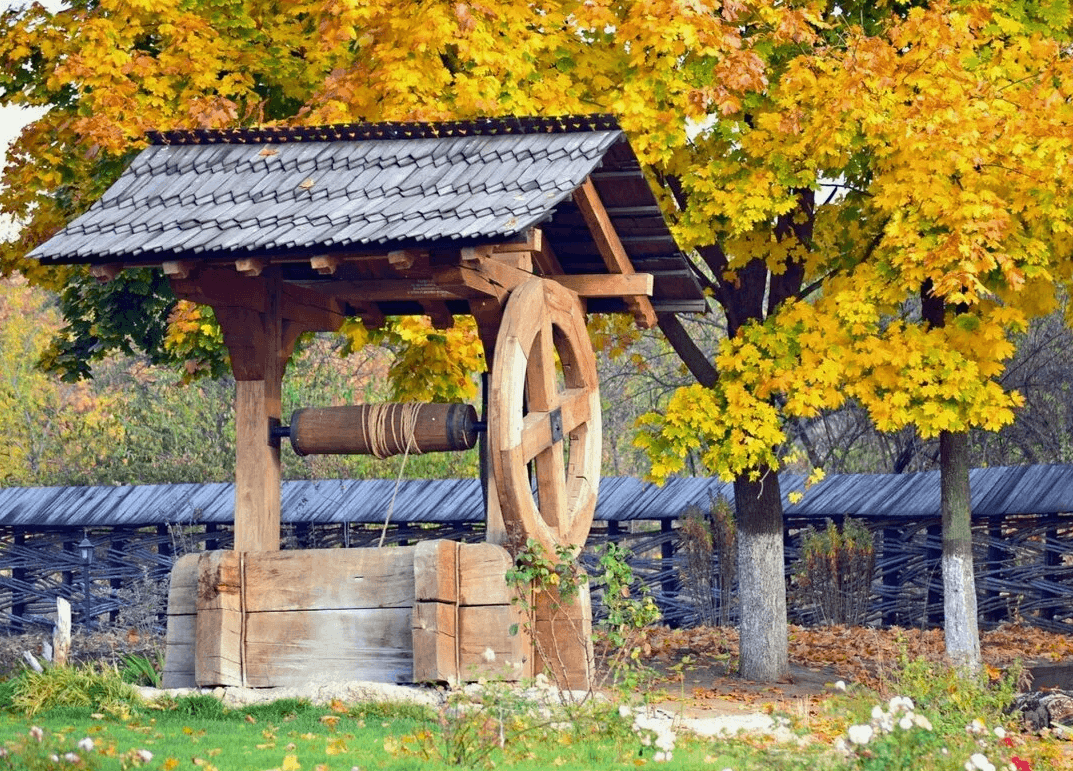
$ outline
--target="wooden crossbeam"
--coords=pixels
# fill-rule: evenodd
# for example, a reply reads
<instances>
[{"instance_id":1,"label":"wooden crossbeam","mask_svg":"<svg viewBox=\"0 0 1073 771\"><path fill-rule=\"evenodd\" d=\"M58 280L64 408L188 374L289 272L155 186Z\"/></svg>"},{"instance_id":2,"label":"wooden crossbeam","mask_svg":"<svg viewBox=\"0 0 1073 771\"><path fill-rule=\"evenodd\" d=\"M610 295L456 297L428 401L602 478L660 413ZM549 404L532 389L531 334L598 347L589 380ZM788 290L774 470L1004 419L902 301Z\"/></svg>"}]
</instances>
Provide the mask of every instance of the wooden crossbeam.
<instances>
[{"instance_id":1,"label":"wooden crossbeam","mask_svg":"<svg viewBox=\"0 0 1073 771\"><path fill-rule=\"evenodd\" d=\"M107 264L92 265L90 268L90 274L100 283L107 283L113 280L124 268L123 263L109 263Z\"/></svg>"},{"instance_id":2,"label":"wooden crossbeam","mask_svg":"<svg viewBox=\"0 0 1073 771\"><path fill-rule=\"evenodd\" d=\"M590 177L573 193L574 200L587 224L599 251L609 271L614 274L631 274L635 271ZM657 321L655 311L648 296L640 294L626 297L626 302L638 325L646 329L654 326Z\"/></svg>"}]
</instances>

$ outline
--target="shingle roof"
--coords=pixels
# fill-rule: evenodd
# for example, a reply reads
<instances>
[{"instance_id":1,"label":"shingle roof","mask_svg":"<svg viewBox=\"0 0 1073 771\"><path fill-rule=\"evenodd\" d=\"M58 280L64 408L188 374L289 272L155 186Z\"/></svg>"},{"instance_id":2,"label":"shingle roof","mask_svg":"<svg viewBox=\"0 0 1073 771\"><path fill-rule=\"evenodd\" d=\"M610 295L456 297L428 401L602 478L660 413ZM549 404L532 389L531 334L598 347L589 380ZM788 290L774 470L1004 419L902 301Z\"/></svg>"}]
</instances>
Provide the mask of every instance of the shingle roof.
<instances>
[{"instance_id":1,"label":"shingle roof","mask_svg":"<svg viewBox=\"0 0 1073 771\"><path fill-rule=\"evenodd\" d=\"M41 527L115 527L164 523L231 523L234 515L234 489L227 483L102 487L0 488L0 526ZM803 477L788 474L781 477L784 511L789 518L821 520L846 515L887 519L940 517L939 471L895 475L833 475L808 489L800 503L790 504L788 494L803 487ZM1054 465L976 469L970 473L974 517L1073 513L1073 466ZM282 484L282 522L326 522L381 523L396 489L394 480L323 480L319 481L287 481ZM678 518L690 505L707 509L713 498L721 495L733 502L733 485L709 478L676 478L661 488L628 476L602 479L595 519L605 521ZM483 503L478 479L457 480L405 480L400 484L391 519L396 523L483 522Z\"/></svg>"},{"instance_id":2,"label":"shingle roof","mask_svg":"<svg viewBox=\"0 0 1073 771\"><path fill-rule=\"evenodd\" d=\"M704 310L704 299L664 220L635 156L614 120L606 116L568 117L549 119L498 119L432 124L355 124L343 126L157 133L112 187L84 214L30 254L45 263L158 265L165 261L222 261L250 257L282 258L391 249L453 247L508 240L541 223L567 273L603 273L607 270L570 195L591 175L636 270L657 276L653 304L659 310Z\"/></svg>"}]
</instances>

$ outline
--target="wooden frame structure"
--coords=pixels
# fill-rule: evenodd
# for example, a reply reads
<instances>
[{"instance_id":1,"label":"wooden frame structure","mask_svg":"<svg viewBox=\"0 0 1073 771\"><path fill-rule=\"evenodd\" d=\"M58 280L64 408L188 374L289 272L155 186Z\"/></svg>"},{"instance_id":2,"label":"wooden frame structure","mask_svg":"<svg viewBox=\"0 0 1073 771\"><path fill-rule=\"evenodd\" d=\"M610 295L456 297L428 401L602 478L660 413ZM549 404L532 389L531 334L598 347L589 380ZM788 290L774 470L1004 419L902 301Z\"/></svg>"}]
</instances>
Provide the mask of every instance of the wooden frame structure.
<instances>
[{"instance_id":1,"label":"wooden frame structure","mask_svg":"<svg viewBox=\"0 0 1073 771\"><path fill-rule=\"evenodd\" d=\"M235 552L203 558L197 571L198 682L250 681L248 574L279 548L281 383L300 333L337 330L350 315L374 329L390 315L420 312L445 329L459 313L475 317L493 382L488 419L492 474L489 483L488 540L517 550L532 536L547 548L585 543L600 481L599 399L593 354L584 327L585 313L627 312L645 329L656 324L658 313L705 310L705 301L686 258L680 253L624 135L607 115L545 119L486 120L445 124L360 124L332 127L160 133L93 208L32 254L45 262L84 262L105 282L129 267L160 266L177 297L212 307L222 330L236 382ZM588 684L587 630L580 648L567 653L560 671L574 686ZM548 649L562 626L539 597L535 647ZM529 492L526 468L536 465L537 499ZM584 601L573 623L591 623ZM562 386L557 382L556 357L561 364ZM283 580L269 570L264 581Z\"/></svg>"}]
</instances>

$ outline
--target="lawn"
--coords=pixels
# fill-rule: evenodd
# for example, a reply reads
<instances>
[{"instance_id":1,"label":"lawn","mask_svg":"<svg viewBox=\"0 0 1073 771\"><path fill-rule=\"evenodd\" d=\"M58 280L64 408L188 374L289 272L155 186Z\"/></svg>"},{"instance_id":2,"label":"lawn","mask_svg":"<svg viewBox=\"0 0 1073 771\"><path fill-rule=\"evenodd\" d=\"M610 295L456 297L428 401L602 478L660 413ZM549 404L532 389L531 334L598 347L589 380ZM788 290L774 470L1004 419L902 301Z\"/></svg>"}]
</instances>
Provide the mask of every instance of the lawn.
<instances>
[{"instance_id":1,"label":"lawn","mask_svg":"<svg viewBox=\"0 0 1073 771\"><path fill-rule=\"evenodd\" d=\"M778 731L727 739L696 737L679 722L651 720L637 695L624 694L551 708L533 692L495 683L456 693L439 709L400 703L314 705L294 699L228 710L212 695L168 697L150 705L138 699L113 667L90 665L54 669L0 683L0 769L88 768L93 769L288 769L438 769L442 768L617 769L649 765L670 769L871 769L1016 769L1071 768L1063 742L1022 731L1017 717L1002 712L1013 690L1012 680L965 679L923 660L905 662L892 684L904 692L893 698L855 684L834 692L807 715L773 715Z\"/></svg>"}]
</instances>

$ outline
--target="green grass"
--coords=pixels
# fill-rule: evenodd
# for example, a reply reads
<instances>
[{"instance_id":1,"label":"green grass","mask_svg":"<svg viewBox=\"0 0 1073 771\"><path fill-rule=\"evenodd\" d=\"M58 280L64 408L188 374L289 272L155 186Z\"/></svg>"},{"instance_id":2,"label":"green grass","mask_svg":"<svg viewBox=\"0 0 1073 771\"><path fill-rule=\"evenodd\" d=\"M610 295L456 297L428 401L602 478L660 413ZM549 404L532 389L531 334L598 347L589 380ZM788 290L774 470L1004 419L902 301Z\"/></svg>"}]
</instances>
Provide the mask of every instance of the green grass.
<instances>
[{"instance_id":1,"label":"green grass","mask_svg":"<svg viewBox=\"0 0 1073 771\"><path fill-rule=\"evenodd\" d=\"M752 769L892 771L925 768L960 770L973 752L983 751L1000 769L1015 755L1040 759L1033 769L1062 766L1043 761L1054 750L1034 737L1017 736L1017 744L1005 744L991 730L1002 722L1015 734L1014 720L1001 714L1012 687L1008 681L997 688L984 679L970 680L921 662L905 662L893 686L936 726L932 733L920 728L879 732L870 743L841 752L834 745L851 724L876 724L871 709L888 701L865 689L851 688L845 695L825 702L826 715L795 724L796 738L781 743L763 735L731 740L703 740L679 731L671 762L655 763L655 747L644 745L614 704L589 702L547 715L510 688L490 685L481 694L436 710L410 704L315 705L291 699L231 710L208 694L166 699L148 706L126 687L117 669L93 667L46 670L43 675L25 674L0 686L0 771L68 768L101 769L192 769L228 771L391 769L512 768L600 771L649 765L662 769ZM986 722L986 733L968 734L964 727L977 717ZM94 740L92 751L77 747L86 738ZM64 754L77 753L77 764L62 761ZM41 737L30 735L35 725Z\"/></svg>"}]
</instances>

